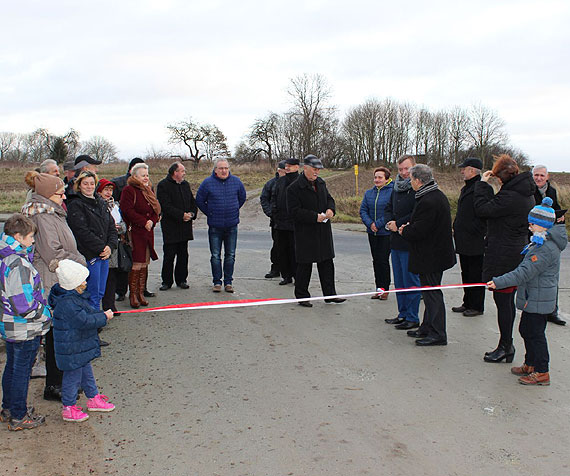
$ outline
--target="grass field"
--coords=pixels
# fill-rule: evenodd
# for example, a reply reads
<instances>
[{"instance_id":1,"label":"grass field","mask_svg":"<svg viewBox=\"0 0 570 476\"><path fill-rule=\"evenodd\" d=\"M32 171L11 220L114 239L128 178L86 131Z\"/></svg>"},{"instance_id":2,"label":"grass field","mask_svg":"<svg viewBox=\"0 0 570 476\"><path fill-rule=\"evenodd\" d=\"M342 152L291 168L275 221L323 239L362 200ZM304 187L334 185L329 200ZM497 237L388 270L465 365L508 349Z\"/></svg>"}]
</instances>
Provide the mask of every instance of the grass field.
<instances>
[{"instance_id":1,"label":"grass field","mask_svg":"<svg viewBox=\"0 0 570 476\"><path fill-rule=\"evenodd\" d=\"M350 223L360 223L359 210L364 192L373 186L373 169L361 169L358 178L358 195L356 191L356 181L353 171L329 170L325 169L321 175L326 181L331 194L335 199L338 213L332 221ZM8 213L19 211L24 202L28 187L24 182L25 173L33 168L32 164L27 165L0 163L0 213ZM232 165L231 172L240 177L248 191L259 189L274 175L274 169L266 164L245 164L243 165ZM455 216L459 194L464 183L458 170L450 172L436 172L435 177L440 187L449 199L453 216ZM570 207L570 173L552 173L551 182L557 189L561 206L565 208ZM213 171L210 163L201 164L197 169L192 163L186 163L187 178L195 194L199 184ZM155 184L166 176L168 168L173 161L167 160L148 160L151 181ZM125 174L127 166L126 162L100 165L99 177L108 179ZM567 227L570 231L570 219Z\"/></svg>"}]
</instances>

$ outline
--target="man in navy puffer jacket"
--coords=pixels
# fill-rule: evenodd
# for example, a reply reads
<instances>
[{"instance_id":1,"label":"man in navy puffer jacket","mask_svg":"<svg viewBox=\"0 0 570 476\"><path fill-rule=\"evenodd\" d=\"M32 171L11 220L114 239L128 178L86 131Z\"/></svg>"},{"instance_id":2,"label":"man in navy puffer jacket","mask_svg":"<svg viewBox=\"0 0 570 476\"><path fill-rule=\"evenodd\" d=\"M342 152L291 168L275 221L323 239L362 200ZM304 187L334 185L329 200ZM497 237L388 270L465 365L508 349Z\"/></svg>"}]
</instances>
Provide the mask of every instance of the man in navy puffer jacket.
<instances>
[{"instance_id":1,"label":"man in navy puffer jacket","mask_svg":"<svg viewBox=\"0 0 570 476\"><path fill-rule=\"evenodd\" d=\"M212 175L204 180L197 191L196 202L199 208L207 217L209 243L211 255L211 264L213 279L213 292L220 292L222 287L222 271L225 291L233 293L234 289L232 285L239 218L239 210L246 200L246 193L244 185L239 178L230 174L228 161L224 159L217 159L214 164L214 169ZM222 269L221 250L223 242L224 248L224 260Z\"/></svg>"}]
</instances>

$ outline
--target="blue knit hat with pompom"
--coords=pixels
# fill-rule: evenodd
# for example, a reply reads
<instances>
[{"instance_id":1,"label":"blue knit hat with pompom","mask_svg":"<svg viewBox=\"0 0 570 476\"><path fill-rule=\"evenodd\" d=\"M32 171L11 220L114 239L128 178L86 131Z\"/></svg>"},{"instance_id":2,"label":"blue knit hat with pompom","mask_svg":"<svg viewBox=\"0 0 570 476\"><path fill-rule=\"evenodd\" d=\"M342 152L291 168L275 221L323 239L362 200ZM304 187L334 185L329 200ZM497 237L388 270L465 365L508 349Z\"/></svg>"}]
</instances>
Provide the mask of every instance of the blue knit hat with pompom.
<instances>
[{"instance_id":1,"label":"blue knit hat with pompom","mask_svg":"<svg viewBox=\"0 0 570 476\"><path fill-rule=\"evenodd\" d=\"M540 205L538 205L531 209L528 216L528 222L549 229L554 225L556 218L555 212L552 207L553 201L550 197L545 197Z\"/></svg>"}]
</instances>

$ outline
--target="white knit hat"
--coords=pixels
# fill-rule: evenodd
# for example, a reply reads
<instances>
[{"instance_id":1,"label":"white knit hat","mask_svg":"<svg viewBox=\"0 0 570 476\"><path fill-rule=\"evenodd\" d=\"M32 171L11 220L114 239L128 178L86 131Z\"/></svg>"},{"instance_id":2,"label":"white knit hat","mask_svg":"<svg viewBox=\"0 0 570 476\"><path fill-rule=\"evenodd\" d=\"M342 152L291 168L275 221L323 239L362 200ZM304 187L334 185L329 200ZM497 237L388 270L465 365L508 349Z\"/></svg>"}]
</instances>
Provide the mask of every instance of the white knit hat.
<instances>
[{"instance_id":1,"label":"white knit hat","mask_svg":"<svg viewBox=\"0 0 570 476\"><path fill-rule=\"evenodd\" d=\"M59 283L61 287L67 290L73 290L83 283L89 275L89 270L84 266L70 259L60 260L55 272L58 278Z\"/></svg>"}]
</instances>

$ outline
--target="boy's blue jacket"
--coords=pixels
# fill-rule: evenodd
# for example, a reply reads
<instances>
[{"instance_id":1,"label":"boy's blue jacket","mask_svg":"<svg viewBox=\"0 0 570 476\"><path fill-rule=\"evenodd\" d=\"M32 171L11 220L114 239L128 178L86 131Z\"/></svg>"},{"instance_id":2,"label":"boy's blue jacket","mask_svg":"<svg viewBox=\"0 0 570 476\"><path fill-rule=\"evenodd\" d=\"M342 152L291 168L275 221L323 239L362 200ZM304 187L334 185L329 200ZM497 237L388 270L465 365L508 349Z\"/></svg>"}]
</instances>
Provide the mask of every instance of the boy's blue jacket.
<instances>
[{"instance_id":1,"label":"boy's blue jacket","mask_svg":"<svg viewBox=\"0 0 570 476\"><path fill-rule=\"evenodd\" d=\"M551 314L555 308L558 289L560 258L561 251L566 248L568 240L564 224L558 224L549 230L545 241L542 246L531 245L522 262L513 271L492 279L498 289L514 286L518 286L516 297L517 308L529 313L544 314Z\"/></svg>"},{"instance_id":2,"label":"boy's blue jacket","mask_svg":"<svg viewBox=\"0 0 570 476\"><path fill-rule=\"evenodd\" d=\"M386 206L391 199L394 185L390 180L387 184L380 188L374 186L373 188L366 191L361 204L360 210L360 214L362 221L367 227L367 232L375 236L388 236L391 232L385 229L386 222L385 215L385 210ZM372 223L375 223L378 229L378 232L373 232L371 228Z\"/></svg>"},{"instance_id":3,"label":"boy's blue jacket","mask_svg":"<svg viewBox=\"0 0 570 476\"><path fill-rule=\"evenodd\" d=\"M239 223L239 210L246 200L246 191L244 186L239 178L231 174L223 180L218 177L212 171L212 175L206 178L199 187L196 196L196 202L199 208L207 217L207 222L208 226L218 228L227 228L235 226Z\"/></svg>"},{"instance_id":4,"label":"boy's blue jacket","mask_svg":"<svg viewBox=\"0 0 570 476\"><path fill-rule=\"evenodd\" d=\"M65 290L59 284L55 284L50 293L48 301L53 310L54 346L55 350L57 367L63 371L75 370L82 367L101 355L97 329L106 325L107 319L104 312L94 310L89 303L89 292L80 294L75 290Z\"/></svg>"}]
</instances>

